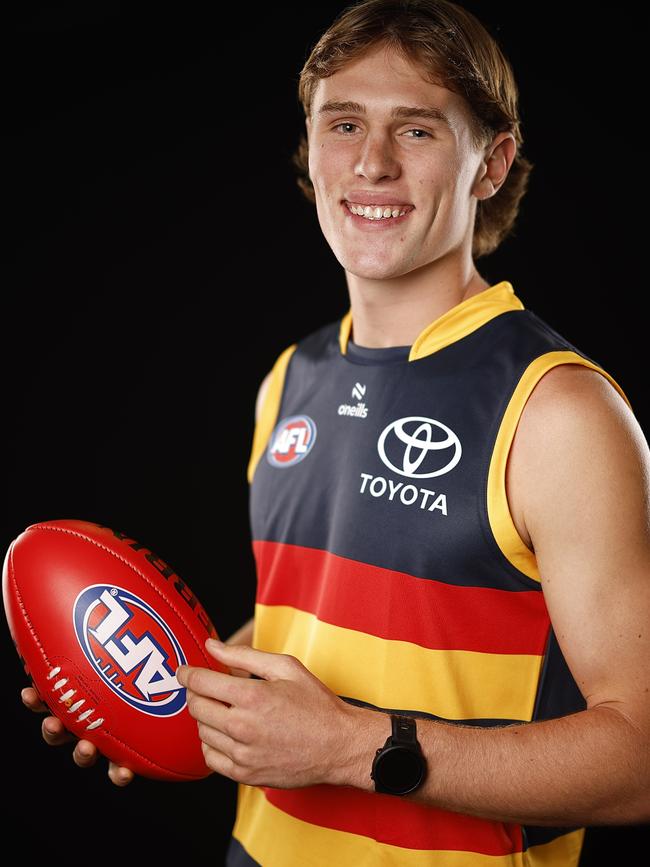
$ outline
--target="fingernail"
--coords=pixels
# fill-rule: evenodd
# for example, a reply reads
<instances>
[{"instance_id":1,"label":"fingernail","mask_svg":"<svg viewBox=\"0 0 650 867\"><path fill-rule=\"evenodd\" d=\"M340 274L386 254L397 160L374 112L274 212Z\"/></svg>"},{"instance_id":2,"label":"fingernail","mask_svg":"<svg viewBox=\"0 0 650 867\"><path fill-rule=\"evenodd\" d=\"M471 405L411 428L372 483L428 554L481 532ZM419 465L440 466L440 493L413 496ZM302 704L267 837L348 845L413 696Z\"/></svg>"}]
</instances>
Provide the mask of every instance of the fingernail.
<instances>
[{"instance_id":1,"label":"fingernail","mask_svg":"<svg viewBox=\"0 0 650 867\"><path fill-rule=\"evenodd\" d=\"M87 746L80 747L78 748L79 754L83 757L89 757L91 754L91 749Z\"/></svg>"},{"instance_id":2,"label":"fingernail","mask_svg":"<svg viewBox=\"0 0 650 867\"><path fill-rule=\"evenodd\" d=\"M213 647L218 648L223 647L225 646L223 642L219 640L212 638L207 638L206 643Z\"/></svg>"}]
</instances>

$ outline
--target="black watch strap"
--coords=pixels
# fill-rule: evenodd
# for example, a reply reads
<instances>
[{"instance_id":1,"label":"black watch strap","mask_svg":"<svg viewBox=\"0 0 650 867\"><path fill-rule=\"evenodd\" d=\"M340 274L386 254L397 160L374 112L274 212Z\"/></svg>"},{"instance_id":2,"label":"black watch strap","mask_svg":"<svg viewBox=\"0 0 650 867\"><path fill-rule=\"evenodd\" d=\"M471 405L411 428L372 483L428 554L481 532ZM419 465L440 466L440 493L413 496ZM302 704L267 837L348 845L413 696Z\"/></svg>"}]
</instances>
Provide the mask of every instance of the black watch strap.
<instances>
[{"instance_id":1,"label":"black watch strap","mask_svg":"<svg viewBox=\"0 0 650 867\"><path fill-rule=\"evenodd\" d=\"M411 745L418 749L420 747L417 741L416 724L413 718L391 714L392 730L392 739L395 744Z\"/></svg>"}]
</instances>

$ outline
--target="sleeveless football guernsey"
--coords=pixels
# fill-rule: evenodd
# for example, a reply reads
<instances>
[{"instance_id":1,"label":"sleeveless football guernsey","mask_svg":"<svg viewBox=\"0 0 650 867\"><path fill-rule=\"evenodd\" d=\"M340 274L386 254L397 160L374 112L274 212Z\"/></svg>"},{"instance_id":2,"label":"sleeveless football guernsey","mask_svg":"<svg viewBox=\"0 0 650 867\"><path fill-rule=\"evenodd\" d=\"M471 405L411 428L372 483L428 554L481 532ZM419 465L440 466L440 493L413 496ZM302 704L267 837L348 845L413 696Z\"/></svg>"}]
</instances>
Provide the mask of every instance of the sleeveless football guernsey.
<instances>
[{"instance_id":1,"label":"sleeveless football guernsey","mask_svg":"<svg viewBox=\"0 0 650 867\"><path fill-rule=\"evenodd\" d=\"M351 339L351 311L286 348L276 359L264 405L255 428L248 470L252 543L258 576L253 647L294 656L344 701L383 712L483 727L550 719L587 707L563 657L546 609L536 558L518 534L508 507L504 475L508 453L524 404L542 375L558 364L576 363L599 371L631 405L614 378L522 304L508 281L502 281L459 303L425 328L411 346L380 349L358 347ZM227 858L227 867L434 867L576 867L585 828L529 826L486 820L348 786L319 785L290 789L238 784L237 813Z\"/></svg>"}]
</instances>

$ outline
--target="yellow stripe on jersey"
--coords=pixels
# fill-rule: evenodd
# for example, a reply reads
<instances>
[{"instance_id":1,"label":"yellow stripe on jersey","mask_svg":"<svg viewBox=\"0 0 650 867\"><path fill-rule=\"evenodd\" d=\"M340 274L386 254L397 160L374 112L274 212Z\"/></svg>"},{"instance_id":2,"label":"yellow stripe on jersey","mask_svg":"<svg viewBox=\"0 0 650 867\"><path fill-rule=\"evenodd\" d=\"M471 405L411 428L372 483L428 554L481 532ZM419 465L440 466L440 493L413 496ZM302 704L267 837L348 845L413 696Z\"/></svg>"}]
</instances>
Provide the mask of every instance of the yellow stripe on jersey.
<instances>
[{"instance_id":1,"label":"yellow stripe on jersey","mask_svg":"<svg viewBox=\"0 0 650 867\"><path fill-rule=\"evenodd\" d=\"M559 864L563 867L578 865L585 832L585 827L558 837L548 843L530 847L524 854L523 867L555 867Z\"/></svg>"},{"instance_id":2,"label":"yellow stripe on jersey","mask_svg":"<svg viewBox=\"0 0 650 867\"><path fill-rule=\"evenodd\" d=\"M458 650L429 649L406 641L386 639L321 621L314 615L287 605L255 605L255 628L254 647L263 651L293 655L335 693L380 707L422 712L452 720L488 718L531 720L536 691L543 655L505 654Z\"/></svg>"},{"instance_id":3,"label":"yellow stripe on jersey","mask_svg":"<svg viewBox=\"0 0 650 867\"><path fill-rule=\"evenodd\" d=\"M620 385L602 368L573 351L553 351L542 354L531 363L521 377L513 393L503 417L496 439L489 470L487 489L487 507L490 526L499 547L507 559L519 570L529 577L539 582L541 578L534 552L529 549L519 534L512 518L508 503L506 489L506 467L508 455L523 408L534 388L544 374L559 364L576 363L594 369L606 377L631 408L630 402Z\"/></svg>"},{"instance_id":4,"label":"yellow stripe on jersey","mask_svg":"<svg viewBox=\"0 0 650 867\"><path fill-rule=\"evenodd\" d=\"M267 393L261 409L259 418L255 426L252 447L247 470L247 478L250 485L259 460L265 449L276 422L282 395L287 366L291 356L297 347L297 342L286 348L278 357L272 369Z\"/></svg>"}]
</instances>

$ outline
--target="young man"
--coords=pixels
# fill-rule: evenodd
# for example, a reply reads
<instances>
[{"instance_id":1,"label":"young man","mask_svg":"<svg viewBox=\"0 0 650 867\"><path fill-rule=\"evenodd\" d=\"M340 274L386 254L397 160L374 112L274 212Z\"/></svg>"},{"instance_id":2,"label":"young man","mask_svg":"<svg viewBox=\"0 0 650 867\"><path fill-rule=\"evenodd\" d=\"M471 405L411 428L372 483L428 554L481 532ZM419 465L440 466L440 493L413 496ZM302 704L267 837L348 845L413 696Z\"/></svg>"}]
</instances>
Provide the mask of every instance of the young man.
<instances>
[{"instance_id":1,"label":"young man","mask_svg":"<svg viewBox=\"0 0 650 867\"><path fill-rule=\"evenodd\" d=\"M622 389L607 372L524 307L507 279L489 286L473 259L494 249L513 224L530 166L522 157L515 91L508 64L476 18L449 2L367 0L346 10L319 41L301 73L301 91L307 119L309 180L300 182L313 198L324 235L345 271L350 297L348 313L283 350L260 389L250 465L252 538L259 573L255 617L224 647L209 647L238 677L186 666L178 669L210 768L241 784L227 865L500 865L577 865L586 824L638 823L650 819L650 630L649 449Z\"/></svg>"}]
</instances>

